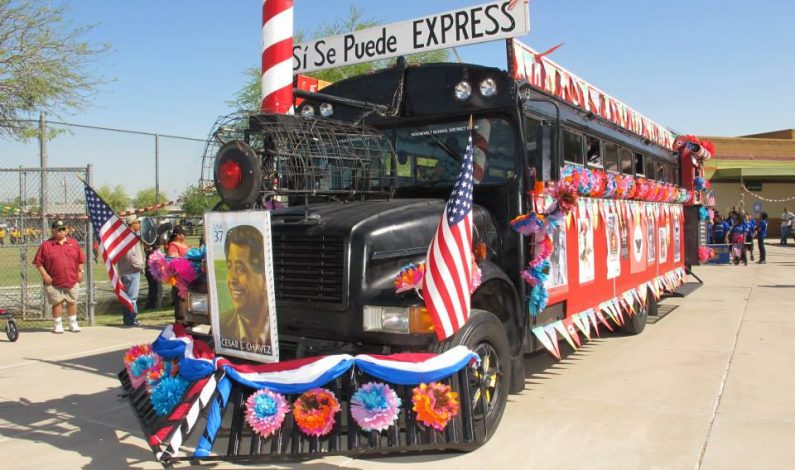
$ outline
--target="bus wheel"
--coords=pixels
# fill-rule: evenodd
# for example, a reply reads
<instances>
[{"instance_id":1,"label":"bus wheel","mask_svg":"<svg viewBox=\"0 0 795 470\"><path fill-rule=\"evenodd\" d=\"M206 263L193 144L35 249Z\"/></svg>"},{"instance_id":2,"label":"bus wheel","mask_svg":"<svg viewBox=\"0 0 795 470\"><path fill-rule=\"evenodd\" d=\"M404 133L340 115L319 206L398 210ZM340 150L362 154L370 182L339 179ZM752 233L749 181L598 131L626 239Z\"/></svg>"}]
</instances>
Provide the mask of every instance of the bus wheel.
<instances>
[{"instance_id":1,"label":"bus wheel","mask_svg":"<svg viewBox=\"0 0 795 470\"><path fill-rule=\"evenodd\" d=\"M501 419L507 399L510 376L510 358L509 343L503 325L495 315L487 311L473 309L468 322L451 338L434 346L434 352L440 353L459 345L466 346L480 356L481 364L480 370L472 372L469 387L471 391L473 416L478 421L485 421L486 435L482 432L483 426L475 426L478 430L477 441L483 443L494 433ZM485 395L485 400L480 399Z\"/></svg>"},{"instance_id":2,"label":"bus wheel","mask_svg":"<svg viewBox=\"0 0 795 470\"><path fill-rule=\"evenodd\" d=\"M645 328L647 321L648 315L656 315L657 311L657 303L650 292L648 291L645 304L640 304L636 314L628 317L622 326L622 330L627 333L633 335L640 334Z\"/></svg>"}]
</instances>

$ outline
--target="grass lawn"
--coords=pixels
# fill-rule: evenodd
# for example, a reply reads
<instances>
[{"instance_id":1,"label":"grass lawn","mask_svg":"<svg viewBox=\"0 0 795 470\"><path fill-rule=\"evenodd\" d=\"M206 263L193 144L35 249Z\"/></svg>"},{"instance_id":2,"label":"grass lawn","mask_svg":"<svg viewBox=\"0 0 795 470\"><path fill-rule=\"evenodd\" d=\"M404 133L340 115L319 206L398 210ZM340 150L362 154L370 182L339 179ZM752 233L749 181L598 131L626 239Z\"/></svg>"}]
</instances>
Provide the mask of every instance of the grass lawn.
<instances>
[{"instance_id":1,"label":"grass lawn","mask_svg":"<svg viewBox=\"0 0 795 470\"><path fill-rule=\"evenodd\" d=\"M138 313L138 321L144 326L154 326L163 327L174 322L174 308L170 306L159 310L149 310ZM108 313L101 313L97 312L95 315L95 326L123 326L122 316L120 312ZM52 320L25 320L17 319L17 323L21 330L48 329L52 328ZM0 320L0 329L5 329L5 323ZM87 322L81 320L81 327L87 326ZM65 328L69 322L65 322Z\"/></svg>"}]
</instances>

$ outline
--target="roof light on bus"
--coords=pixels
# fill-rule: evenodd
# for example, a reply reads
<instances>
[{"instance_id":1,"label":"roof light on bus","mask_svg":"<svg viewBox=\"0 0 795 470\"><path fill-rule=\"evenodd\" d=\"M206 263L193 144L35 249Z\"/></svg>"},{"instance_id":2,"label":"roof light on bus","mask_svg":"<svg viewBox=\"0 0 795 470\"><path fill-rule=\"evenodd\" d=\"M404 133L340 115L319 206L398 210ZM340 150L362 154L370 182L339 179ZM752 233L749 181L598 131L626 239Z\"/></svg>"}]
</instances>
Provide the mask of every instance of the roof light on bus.
<instances>
[{"instance_id":1,"label":"roof light on bus","mask_svg":"<svg viewBox=\"0 0 795 470\"><path fill-rule=\"evenodd\" d=\"M480 93L485 97L490 97L496 95L497 89L496 82L491 78L487 78L480 82Z\"/></svg>"},{"instance_id":2,"label":"roof light on bus","mask_svg":"<svg viewBox=\"0 0 795 470\"><path fill-rule=\"evenodd\" d=\"M311 107L313 106L307 104L307 105L302 106L300 112L303 117L310 117L314 116L315 112L314 107Z\"/></svg>"},{"instance_id":3,"label":"roof light on bus","mask_svg":"<svg viewBox=\"0 0 795 470\"><path fill-rule=\"evenodd\" d=\"M332 104L328 103L321 103L319 107L320 112L321 116L325 117L329 117L333 115L333 108Z\"/></svg>"},{"instance_id":4,"label":"roof light on bus","mask_svg":"<svg viewBox=\"0 0 795 470\"><path fill-rule=\"evenodd\" d=\"M460 101L464 101L468 99L471 95L471 85L465 81L461 81L455 86L454 90L456 99Z\"/></svg>"}]
</instances>

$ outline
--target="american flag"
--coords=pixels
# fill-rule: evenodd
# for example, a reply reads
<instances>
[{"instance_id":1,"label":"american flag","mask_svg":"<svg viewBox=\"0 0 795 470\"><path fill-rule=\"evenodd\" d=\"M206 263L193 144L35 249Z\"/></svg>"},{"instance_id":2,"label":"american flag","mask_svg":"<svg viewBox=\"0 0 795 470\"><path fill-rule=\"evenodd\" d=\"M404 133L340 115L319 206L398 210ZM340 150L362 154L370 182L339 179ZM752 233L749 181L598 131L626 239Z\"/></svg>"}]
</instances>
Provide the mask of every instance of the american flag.
<instances>
[{"instance_id":1,"label":"american flag","mask_svg":"<svg viewBox=\"0 0 795 470\"><path fill-rule=\"evenodd\" d=\"M94 230L94 234L98 241L99 250L108 272L116 296L128 309L133 310L133 305L125 290L115 265L124 255L138 243L139 238L112 210L96 193L91 187L85 184L85 194L89 217Z\"/></svg>"},{"instance_id":2,"label":"american flag","mask_svg":"<svg viewBox=\"0 0 795 470\"><path fill-rule=\"evenodd\" d=\"M470 288L472 265L472 200L473 178L473 142L471 129L468 144L460 172L450 198L447 203L439 225L428 251L423 286L424 300L433 320L438 339L443 340L454 334L469 319L470 309Z\"/></svg>"}]
</instances>

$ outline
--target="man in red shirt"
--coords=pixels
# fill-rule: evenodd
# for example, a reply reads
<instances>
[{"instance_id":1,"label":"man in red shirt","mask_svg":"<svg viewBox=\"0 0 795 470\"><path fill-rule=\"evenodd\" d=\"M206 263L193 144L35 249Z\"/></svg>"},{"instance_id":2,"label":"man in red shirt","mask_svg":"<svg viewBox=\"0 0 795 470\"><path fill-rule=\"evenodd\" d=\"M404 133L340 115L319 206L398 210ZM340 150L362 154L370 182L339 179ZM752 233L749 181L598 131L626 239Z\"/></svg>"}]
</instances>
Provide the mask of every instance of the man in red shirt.
<instances>
[{"instance_id":1,"label":"man in red shirt","mask_svg":"<svg viewBox=\"0 0 795 470\"><path fill-rule=\"evenodd\" d=\"M54 333L59 334L64 332L61 316L62 312L62 303L66 301L71 331L77 332L81 330L77 322L77 304L79 285L83 278L83 267L86 261L86 256L77 241L67 236L67 227L63 220L56 220L52 225L52 237L41 244L34 259L33 263L38 269L45 285L48 300L52 305L52 313L54 320Z\"/></svg>"}]
</instances>

